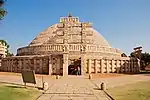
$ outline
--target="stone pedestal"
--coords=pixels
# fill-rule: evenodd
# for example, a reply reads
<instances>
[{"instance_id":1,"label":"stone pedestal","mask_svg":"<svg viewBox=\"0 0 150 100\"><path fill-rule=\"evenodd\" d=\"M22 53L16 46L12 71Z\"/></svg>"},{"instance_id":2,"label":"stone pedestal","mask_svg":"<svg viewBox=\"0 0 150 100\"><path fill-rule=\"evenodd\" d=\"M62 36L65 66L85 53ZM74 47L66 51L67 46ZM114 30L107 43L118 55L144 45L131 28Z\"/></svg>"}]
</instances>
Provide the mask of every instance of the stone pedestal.
<instances>
[{"instance_id":1,"label":"stone pedestal","mask_svg":"<svg viewBox=\"0 0 150 100\"><path fill-rule=\"evenodd\" d=\"M90 73L89 78L90 79L92 79L92 75Z\"/></svg>"},{"instance_id":2,"label":"stone pedestal","mask_svg":"<svg viewBox=\"0 0 150 100\"><path fill-rule=\"evenodd\" d=\"M106 83L102 83L101 86L101 90L106 91Z\"/></svg>"},{"instance_id":3,"label":"stone pedestal","mask_svg":"<svg viewBox=\"0 0 150 100\"><path fill-rule=\"evenodd\" d=\"M48 90L49 86L47 82L44 82L43 85L43 90L46 90L44 91Z\"/></svg>"}]
</instances>

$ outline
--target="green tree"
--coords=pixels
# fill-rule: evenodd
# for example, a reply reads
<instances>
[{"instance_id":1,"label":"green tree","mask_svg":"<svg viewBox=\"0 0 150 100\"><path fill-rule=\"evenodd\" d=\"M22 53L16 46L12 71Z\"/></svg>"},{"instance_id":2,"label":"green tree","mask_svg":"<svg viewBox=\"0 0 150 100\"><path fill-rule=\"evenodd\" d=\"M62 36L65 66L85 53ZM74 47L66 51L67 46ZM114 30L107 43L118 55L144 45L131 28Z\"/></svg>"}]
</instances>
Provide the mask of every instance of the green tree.
<instances>
[{"instance_id":1,"label":"green tree","mask_svg":"<svg viewBox=\"0 0 150 100\"><path fill-rule=\"evenodd\" d=\"M2 20L7 13L7 12L4 8L5 0L0 0L0 20Z\"/></svg>"},{"instance_id":2,"label":"green tree","mask_svg":"<svg viewBox=\"0 0 150 100\"><path fill-rule=\"evenodd\" d=\"M150 53L144 52L146 53L141 53L140 58L141 56L141 62L140 60L141 65L141 69L143 69L144 70L146 66L150 64ZM137 56L133 51L130 55L130 57L137 57L139 60L139 56Z\"/></svg>"},{"instance_id":3,"label":"green tree","mask_svg":"<svg viewBox=\"0 0 150 100\"><path fill-rule=\"evenodd\" d=\"M141 61L143 62L144 70L146 66L150 64L150 54L146 52L144 53L142 53L141 57Z\"/></svg>"}]
</instances>

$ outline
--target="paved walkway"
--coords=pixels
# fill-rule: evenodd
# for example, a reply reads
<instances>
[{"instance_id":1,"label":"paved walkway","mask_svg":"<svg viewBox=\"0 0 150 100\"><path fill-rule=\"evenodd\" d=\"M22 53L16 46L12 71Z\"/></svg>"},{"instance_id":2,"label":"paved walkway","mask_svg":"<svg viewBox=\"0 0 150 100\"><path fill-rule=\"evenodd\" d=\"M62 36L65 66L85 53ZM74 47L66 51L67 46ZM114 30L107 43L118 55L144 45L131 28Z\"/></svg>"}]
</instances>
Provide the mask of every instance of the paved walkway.
<instances>
[{"instance_id":1,"label":"paved walkway","mask_svg":"<svg viewBox=\"0 0 150 100\"><path fill-rule=\"evenodd\" d=\"M121 76L106 78L92 79L90 80L84 77L76 76L72 76L64 78L59 79L57 80L53 78L55 77L45 76L44 77L44 81L48 82L50 87L49 88L38 100L110 100L106 94L102 91L101 90L97 90L101 83L104 82L105 82L108 88L115 87L115 86L124 85L141 81L145 81L150 80L150 74L140 74L138 75L129 75ZM21 84L23 85L22 79L20 74L4 74L0 72L0 82L12 83L17 84ZM36 86L38 87L42 87L42 77L38 75L36 78L37 82Z\"/></svg>"},{"instance_id":2,"label":"paved walkway","mask_svg":"<svg viewBox=\"0 0 150 100\"><path fill-rule=\"evenodd\" d=\"M38 100L111 100L102 90L98 90L98 88L89 80L81 77L75 76L77 77L62 78L58 80L53 81L53 82L50 87Z\"/></svg>"},{"instance_id":3,"label":"paved walkway","mask_svg":"<svg viewBox=\"0 0 150 100\"><path fill-rule=\"evenodd\" d=\"M110 100L110 99L102 90L98 90L98 86L97 88L95 84L94 84L88 79L84 77L78 76L68 76L70 77L62 78L61 78L57 80L53 78L49 77L44 77L44 81L45 81L49 83L49 89L41 96L36 100ZM16 75L11 74L13 75L8 74L8 75L0 73L0 82L12 83L17 84L21 84L23 85L22 79L20 74ZM37 84L36 85L38 87L42 87L42 77L38 76L39 77L36 77ZM33 86L35 85L30 84L26 84L28 85Z\"/></svg>"}]
</instances>

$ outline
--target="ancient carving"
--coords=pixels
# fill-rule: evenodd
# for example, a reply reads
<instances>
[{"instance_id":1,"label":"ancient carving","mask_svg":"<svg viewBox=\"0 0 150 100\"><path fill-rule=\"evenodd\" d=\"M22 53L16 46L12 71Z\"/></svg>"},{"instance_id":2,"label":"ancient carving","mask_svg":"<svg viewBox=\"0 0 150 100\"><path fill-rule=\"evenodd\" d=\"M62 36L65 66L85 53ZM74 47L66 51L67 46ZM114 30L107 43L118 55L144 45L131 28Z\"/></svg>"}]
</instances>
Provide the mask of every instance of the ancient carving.
<instances>
[{"instance_id":1,"label":"ancient carving","mask_svg":"<svg viewBox=\"0 0 150 100\"><path fill-rule=\"evenodd\" d=\"M66 52L70 51L69 50L69 49L68 45L64 45L63 47L63 51Z\"/></svg>"}]
</instances>

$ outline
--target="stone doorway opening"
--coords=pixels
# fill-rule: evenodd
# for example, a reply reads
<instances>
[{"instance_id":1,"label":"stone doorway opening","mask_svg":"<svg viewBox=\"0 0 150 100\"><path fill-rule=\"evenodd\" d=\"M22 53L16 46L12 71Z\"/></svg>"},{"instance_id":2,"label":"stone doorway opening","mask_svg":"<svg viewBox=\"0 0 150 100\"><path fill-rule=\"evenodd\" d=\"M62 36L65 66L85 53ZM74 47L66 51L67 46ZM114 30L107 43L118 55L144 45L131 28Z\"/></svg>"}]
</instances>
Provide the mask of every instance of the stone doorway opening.
<instances>
[{"instance_id":1,"label":"stone doorway opening","mask_svg":"<svg viewBox=\"0 0 150 100\"><path fill-rule=\"evenodd\" d=\"M81 75L81 59L72 59L74 60L70 60L70 63L68 67L68 75Z\"/></svg>"}]
</instances>

